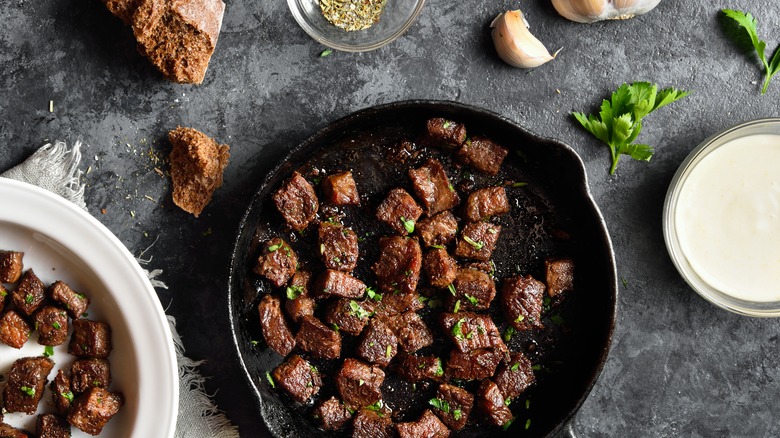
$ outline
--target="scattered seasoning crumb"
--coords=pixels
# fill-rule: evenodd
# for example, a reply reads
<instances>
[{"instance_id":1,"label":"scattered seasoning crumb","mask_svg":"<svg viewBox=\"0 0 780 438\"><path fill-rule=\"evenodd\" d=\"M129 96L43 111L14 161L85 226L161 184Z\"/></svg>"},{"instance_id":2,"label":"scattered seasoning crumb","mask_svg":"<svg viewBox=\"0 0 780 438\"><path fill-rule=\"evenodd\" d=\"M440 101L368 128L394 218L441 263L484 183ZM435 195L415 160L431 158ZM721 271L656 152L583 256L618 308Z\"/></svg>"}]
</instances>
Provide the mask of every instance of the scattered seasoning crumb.
<instances>
[{"instance_id":1,"label":"scattered seasoning crumb","mask_svg":"<svg viewBox=\"0 0 780 438\"><path fill-rule=\"evenodd\" d=\"M330 23L338 27L347 31L354 31L366 29L378 22L385 6L385 0L319 0L319 4L323 15Z\"/></svg>"},{"instance_id":2,"label":"scattered seasoning crumb","mask_svg":"<svg viewBox=\"0 0 780 438\"><path fill-rule=\"evenodd\" d=\"M326 57L332 54L333 53L333 49L329 48L327 48L320 53L319 57Z\"/></svg>"},{"instance_id":3,"label":"scattered seasoning crumb","mask_svg":"<svg viewBox=\"0 0 780 438\"><path fill-rule=\"evenodd\" d=\"M135 217L135 213L132 209L130 212L130 216L133 217Z\"/></svg>"},{"instance_id":4,"label":"scattered seasoning crumb","mask_svg":"<svg viewBox=\"0 0 780 438\"><path fill-rule=\"evenodd\" d=\"M557 94L561 94L561 91L558 89L555 90Z\"/></svg>"},{"instance_id":5,"label":"scattered seasoning crumb","mask_svg":"<svg viewBox=\"0 0 780 438\"><path fill-rule=\"evenodd\" d=\"M101 212L101 214L107 214L107 210L104 208L100 210Z\"/></svg>"},{"instance_id":6,"label":"scattered seasoning crumb","mask_svg":"<svg viewBox=\"0 0 780 438\"><path fill-rule=\"evenodd\" d=\"M54 109L54 104L53 100L50 100L49 103L49 112L52 113L53 113Z\"/></svg>"}]
</instances>

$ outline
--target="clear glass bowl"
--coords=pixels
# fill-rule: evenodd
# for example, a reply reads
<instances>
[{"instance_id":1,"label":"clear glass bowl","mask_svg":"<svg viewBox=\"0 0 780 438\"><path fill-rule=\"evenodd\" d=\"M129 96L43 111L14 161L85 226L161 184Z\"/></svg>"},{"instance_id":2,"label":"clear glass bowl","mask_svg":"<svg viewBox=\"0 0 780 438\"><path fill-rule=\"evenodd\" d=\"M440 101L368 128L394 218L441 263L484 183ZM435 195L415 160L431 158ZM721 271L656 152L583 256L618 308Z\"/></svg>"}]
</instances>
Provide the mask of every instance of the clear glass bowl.
<instances>
[{"instance_id":1,"label":"clear glass bowl","mask_svg":"<svg viewBox=\"0 0 780 438\"><path fill-rule=\"evenodd\" d=\"M314 39L324 45L340 51L360 52L373 50L392 42L406 31L415 20L423 8L424 0L387 0L379 21L367 29L356 31L345 31L328 22L324 17L321 11L318 0L287 0L288 5L294 17L300 26Z\"/></svg>"},{"instance_id":2,"label":"clear glass bowl","mask_svg":"<svg viewBox=\"0 0 780 438\"><path fill-rule=\"evenodd\" d=\"M747 136L766 134L780 135L780 118L750 121L736 126L714 135L697 146L682 163L671 181L665 200L663 211L663 229L665 242L672 261L683 278L697 293L710 302L722 308L739 314L757 317L780 317L780 301L749 301L737 298L721 291L711 285L706 281L695 271L685 253L681 244L681 231L677 226L676 219L678 211L678 203L684 186L695 167L709 154L728 142ZM780 172L780 163L777 170Z\"/></svg>"}]
</instances>

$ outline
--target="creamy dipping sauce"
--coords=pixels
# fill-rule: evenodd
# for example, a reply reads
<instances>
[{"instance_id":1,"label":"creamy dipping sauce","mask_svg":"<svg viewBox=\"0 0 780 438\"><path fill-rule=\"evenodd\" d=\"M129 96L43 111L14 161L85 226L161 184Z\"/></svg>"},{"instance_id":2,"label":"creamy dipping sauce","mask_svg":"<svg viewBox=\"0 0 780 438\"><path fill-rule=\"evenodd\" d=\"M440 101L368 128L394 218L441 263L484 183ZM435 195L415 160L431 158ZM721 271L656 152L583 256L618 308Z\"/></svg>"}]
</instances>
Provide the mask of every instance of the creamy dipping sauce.
<instances>
[{"instance_id":1,"label":"creamy dipping sauce","mask_svg":"<svg viewBox=\"0 0 780 438\"><path fill-rule=\"evenodd\" d=\"M712 287L735 298L757 302L780 302L780 135L762 135L747 136L727 142L706 155L691 171L684 183L676 206L675 224L681 248L691 267L701 279Z\"/></svg>"}]
</instances>

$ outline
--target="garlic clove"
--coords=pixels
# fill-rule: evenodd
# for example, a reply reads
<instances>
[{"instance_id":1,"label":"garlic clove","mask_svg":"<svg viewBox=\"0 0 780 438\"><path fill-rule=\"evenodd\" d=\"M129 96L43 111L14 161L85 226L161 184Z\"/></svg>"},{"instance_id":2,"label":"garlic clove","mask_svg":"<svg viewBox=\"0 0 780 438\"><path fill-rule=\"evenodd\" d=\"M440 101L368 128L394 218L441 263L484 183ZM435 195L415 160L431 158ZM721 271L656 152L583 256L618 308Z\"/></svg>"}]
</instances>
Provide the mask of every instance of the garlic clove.
<instances>
[{"instance_id":1,"label":"garlic clove","mask_svg":"<svg viewBox=\"0 0 780 438\"><path fill-rule=\"evenodd\" d=\"M553 6L560 15L572 21L584 23L590 23L598 21L613 19L628 19L648 12L653 9L659 4L661 0L552 0Z\"/></svg>"},{"instance_id":2,"label":"garlic clove","mask_svg":"<svg viewBox=\"0 0 780 438\"><path fill-rule=\"evenodd\" d=\"M493 41L499 57L508 64L520 68L534 68L554 59L558 52L551 55L544 45L529 31L529 26L520 9L499 14L491 24Z\"/></svg>"}]
</instances>

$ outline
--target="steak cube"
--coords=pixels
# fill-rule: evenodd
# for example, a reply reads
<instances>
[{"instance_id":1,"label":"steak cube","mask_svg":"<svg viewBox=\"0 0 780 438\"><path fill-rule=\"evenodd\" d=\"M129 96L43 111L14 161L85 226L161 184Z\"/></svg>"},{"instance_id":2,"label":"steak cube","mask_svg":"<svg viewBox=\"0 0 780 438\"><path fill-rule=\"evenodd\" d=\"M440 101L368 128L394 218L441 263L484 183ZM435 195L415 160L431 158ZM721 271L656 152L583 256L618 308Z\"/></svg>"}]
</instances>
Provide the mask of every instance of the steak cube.
<instances>
[{"instance_id":1,"label":"steak cube","mask_svg":"<svg viewBox=\"0 0 780 438\"><path fill-rule=\"evenodd\" d=\"M360 409L353 420L353 431L352 438L394 438L392 419L389 414L366 409Z\"/></svg>"},{"instance_id":2,"label":"steak cube","mask_svg":"<svg viewBox=\"0 0 780 438\"><path fill-rule=\"evenodd\" d=\"M27 341L32 331L32 327L16 312L13 310L9 310L0 317L0 342L17 349L20 349Z\"/></svg>"},{"instance_id":3,"label":"steak cube","mask_svg":"<svg viewBox=\"0 0 780 438\"><path fill-rule=\"evenodd\" d=\"M440 380L444 373L441 359L435 356L417 356L404 354L398 366L398 374L407 381L413 383L425 380Z\"/></svg>"},{"instance_id":4,"label":"steak cube","mask_svg":"<svg viewBox=\"0 0 780 438\"><path fill-rule=\"evenodd\" d=\"M454 281L458 272L457 262L447 253L446 249L440 248L436 248L426 254L423 263L428 280L430 285L439 288L445 288Z\"/></svg>"},{"instance_id":5,"label":"steak cube","mask_svg":"<svg viewBox=\"0 0 780 438\"><path fill-rule=\"evenodd\" d=\"M490 260L501 230L501 226L485 222L468 223L461 232L461 237L458 241L455 252L457 256L469 259L484 261Z\"/></svg>"},{"instance_id":6,"label":"steak cube","mask_svg":"<svg viewBox=\"0 0 780 438\"><path fill-rule=\"evenodd\" d=\"M448 308L453 311L457 302L460 301L459 308L466 311L485 310L489 308L490 304L495 297L496 291L495 283L489 275L481 271L470 269L459 269L455 279L452 284L453 288L449 291L454 292L454 295L448 295L447 302Z\"/></svg>"},{"instance_id":7,"label":"steak cube","mask_svg":"<svg viewBox=\"0 0 780 438\"><path fill-rule=\"evenodd\" d=\"M13 364L7 378L7 384L3 391L4 407L7 412L23 412L30 415L34 414L38 408L38 404L44 392L44 388L47 382L47 377L54 365L53 361L47 357L37 356L17 359Z\"/></svg>"},{"instance_id":8,"label":"steak cube","mask_svg":"<svg viewBox=\"0 0 780 438\"><path fill-rule=\"evenodd\" d=\"M24 431L13 427L0 421L0 438L28 438L33 436Z\"/></svg>"},{"instance_id":9,"label":"steak cube","mask_svg":"<svg viewBox=\"0 0 780 438\"><path fill-rule=\"evenodd\" d=\"M360 205L360 199L354 179L351 172L347 171L326 177L322 182L322 190L325 198L324 202L334 205Z\"/></svg>"},{"instance_id":10,"label":"steak cube","mask_svg":"<svg viewBox=\"0 0 780 438\"><path fill-rule=\"evenodd\" d=\"M406 312L397 316L386 318L385 322L395 334L402 349L408 353L412 353L420 349L433 344L433 336L430 330L417 313L413 312Z\"/></svg>"},{"instance_id":11,"label":"steak cube","mask_svg":"<svg viewBox=\"0 0 780 438\"><path fill-rule=\"evenodd\" d=\"M317 393L322 385L322 380L319 371L308 362L297 355L293 354L284 362L275 368L272 373L274 379L279 386L283 389L296 401L300 403L306 403Z\"/></svg>"},{"instance_id":12,"label":"steak cube","mask_svg":"<svg viewBox=\"0 0 780 438\"><path fill-rule=\"evenodd\" d=\"M339 224L324 222L320 224L318 233L319 239L320 256L326 268L349 272L353 270L357 264L359 255L358 240L357 234L353 230L346 228Z\"/></svg>"},{"instance_id":13,"label":"steak cube","mask_svg":"<svg viewBox=\"0 0 780 438\"><path fill-rule=\"evenodd\" d=\"M485 348L495 348L499 353L508 354L508 350L501 337L499 332L490 316L464 312L459 313L441 313L440 318L442 329L445 333L456 345L460 351L466 353L475 350Z\"/></svg>"},{"instance_id":14,"label":"steak cube","mask_svg":"<svg viewBox=\"0 0 780 438\"><path fill-rule=\"evenodd\" d=\"M328 324L342 332L354 335L359 335L368 322L376 303L371 300L357 301L352 299L340 298L329 303L325 313L324 321Z\"/></svg>"},{"instance_id":15,"label":"steak cube","mask_svg":"<svg viewBox=\"0 0 780 438\"><path fill-rule=\"evenodd\" d=\"M436 397L441 407L447 409L439 409L437 406L433 411L446 426L455 431L462 429L466 424L472 409L474 401L474 396L466 390L459 387L444 383L439 386Z\"/></svg>"},{"instance_id":16,"label":"steak cube","mask_svg":"<svg viewBox=\"0 0 780 438\"><path fill-rule=\"evenodd\" d=\"M457 233L458 225L454 215L449 211L445 211L435 216L420 220L416 225L417 232L426 247L434 246L441 247L448 244L455 239Z\"/></svg>"},{"instance_id":17,"label":"steak cube","mask_svg":"<svg viewBox=\"0 0 780 438\"><path fill-rule=\"evenodd\" d=\"M478 380L488 378L493 376L500 361L502 356L491 349L482 349L474 350L468 353L463 353L454 348L450 353L447 363L446 372L447 377L466 380Z\"/></svg>"},{"instance_id":18,"label":"steak cube","mask_svg":"<svg viewBox=\"0 0 780 438\"><path fill-rule=\"evenodd\" d=\"M81 317L87 310L90 302L87 296L83 294L75 292L65 283L61 281L57 281L47 289L47 296L61 307L66 309L70 317L75 320Z\"/></svg>"},{"instance_id":19,"label":"steak cube","mask_svg":"<svg viewBox=\"0 0 780 438\"><path fill-rule=\"evenodd\" d=\"M572 259L562 258L558 259L551 259L545 260L546 275L547 291L550 297L554 297L564 292L574 290L574 263Z\"/></svg>"},{"instance_id":20,"label":"steak cube","mask_svg":"<svg viewBox=\"0 0 780 438\"><path fill-rule=\"evenodd\" d=\"M384 295L376 293L375 297L378 295L381 302L376 311L376 315L383 316L392 316L407 312L414 312L423 308L424 304L420 299L420 295L415 292L410 293L385 293Z\"/></svg>"},{"instance_id":21,"label":"steak cube","mask_svg":"<svg viewBox=\"0 0 780 438\"><path fill-rule=\"evenodd\" d=\"M288 243L279 237L275 237L266 242L262 245L263 249L257 260L257 263L254 269L255 273L268 279L274 286L279 287L286 285L293 276L296 271L298 262L297 256Z\"/></svg>"},{"instance_id":22,"label":"steak cube","mask_svg":"<svg viewBox=\"0 0 780 438\"><path fill-rule=\"evenodd\" d=\"M89 391L77 397L73 402L67 418L68 422L73 426L91 435L97 435L101 433L102 429L111 418L118 413L124 402L122 395L118 393L113 393L101 388L91 388Z\"/></svg>"},{"instance_id":23,"label":"steak cube","mask_svg":"<svg viewBox=\"0 0 780 438\"><path fill-rule=\"evenodd\" d=\"M476 399L477 405L480 411L490 423L497 426L501 426L513 419L513 414L505 403L505 398L496 384L488 379L484 379L481 383L476 395Z\"/></svg>"},{"instance_id":24,"label":"steak cube","mask_svg":"<svg viewBox=\"0 0 780 438\"><path fill-rule=\"evenodd\" d=\"M492 217L510 212L510 208L505 188L498 186L480 189L475 191L470 194L467 200L464 213L467 220L471 222L476 222L489 220Z\"/></svg>"},{"instance_id":25,"label":"steak cube","mask_svg":"<svg viewBox=\"0 0 780 438\"><path fill-rule=\"evenodd\" d=\"M523 354L519 352L515 352L510 354L510 361L506 364L502 365L496 374L493 379L496 384L505 398L514 398L523 393L529 386L535 382L535 377L530 360Z\"/></svg>"},{"instance_id":26,"label":"steak cube","mask_svg":"<svg viewBox=\"0 0 780 438\"><path fill-rule=\"evenodd\" d=\"M16 288L11 294L11 301L18 312L26 316L31 316L42 304L45 298L45 287L43 283L35 274L32 269L28 269L23 275Z\"/></svg>"},{"instance_id":27,"label":"steak cube","mask_svg":"<svg viewBox=\"0 0 780 438\"><path fill-rule=\"evenodd\" d=\"M300 231L304 230L315 217L319 207L319 203L314 189L310 183L298 172L294 172L293 174L272 197L277 208L287 223L293 230Z\"/></svg>"},{"instance_id":28,"label":"steak cube","mask_svg":"<svg viewBox=\"0 0 780 438\"><path fill-rule=\"evenodd\" d=\"M531 275L511 277L504 280L501 292L501 302L503 312L508 322L517 330L523 331L544 327L541 321L541 315L545 289L545 285L539 281L535 280Z\"/></svg>"},{"instance_id":29,"label":"steak cube","mask_svg":"<svg viewBox=\"0 0 780 438\"><path fill-rule=\"evenodd\" d=\"M258 306L259 319L261 328L261 332L269 347L283 357L287 356L293 349L296 343L295 339L286 322L282 313L281 306L281 299L266 293L261 300Z\"/></svg>"},{"instance_id":30,"label":"steak cube","mask_svg":"<svg viewBox=\"0 0 780 438\"><path fill-rule=\"evenodd\" d=\"M63 418L53 414L42 414L37 416L36 425L36 436L39 438L71 438L71 428L69 423Z\"/></svg>"},{"instance_id":31,"label":"steak cube","mask_svg":"<svg viewBox=\"0 0 780 438\"><path fill-rule=\"evenodd\" d=\"M410 169L408 173L415 193L425 209L426 216L430 217L444 211L453 209L460 203L460 199L454 188L451 184L442 164L437 160L433 159L429 159L424 165L416 169Z\"/></svg>"},{"instance_id":32,"label":"steak cube","mask_svg":"<svg viewBox=\"0 0 780 438\"><path fill-rule=\"evenodd\" d=\"M466 141L467 135L465 125L442 118L431 118L426 123L426 127L427 141L433 145L443 147L447 149L452 149L458 147Z\"/></svg>"},{"instance_id":33,"label":"steak cube","mask_svg":"<svg viewBox=\"0 0 780 438\"><path fill-rule=\"evenodd\" d=\"M97 387L107 389L111 382L111 375L109 362L105 359L93 358L91 359L80 359L75 361L71 367L71 387L74 393L82 393L88 391L91 387Z\"/></svg>"},{"instance_id":34,"label":"steak cube","mask_svg":"<svg viewBox=\"0 0 780 438\"><path fill-rule=\"evenodd\" d=\"M288 316L293 322L298 323L303 316L313 315L315 307L315 302L310 293L310 285L312 274L307 271L297 271L291 280L286 292L287 298L285 302L285 310Z\"/></svg>"},{"instance_id":35,"label":"steak cube","mask_svg":"<svg viewBox=\"0 0 780 438\"><path fill-rule=\"evenodd\" d=\"M353 413L349 410L345 404L335 397L331 397L331 398L323 402L314 409L314 416L320 420L322 429L333 431L340 429L352 418Z\"/></svg>"},{"instance_id":36,"label":"steak cube","mask_svg":"<svg viewBox=\"0 0 780 438\"><path fill-rule=\"evenodd\" d=\"M74 396L72 391L70 379L61 368L52 382L51 382L50 387L52 394L52 398L55 409L58 415L66 415L72 402Z\"/></svg>"},{"instance_id":37,"label":"steak cube","mask_svg":"<svg viewBox=\"0 0 780 438\"><path fill-rule=\"evenodd\" d=\"M334 296L348 298L361 298L364 294L366 290L366 286L363 282L344 272L329 269L320 274L316 280L314 289L317 296L322 297Z\"/></svg>"},{"instance_id":38,"label":"steak cube","mask_svg":"<svg viewBox=\"0 0 780 438\"><path fill-rule=\"evenodd\" d=\"M402 423L396 424L396 429L400 438L445 438L449 437L450 431L446 426L431 410L426 409L418 420L414 422Z\"/></svg>"},{"instance_id":39,"label":"steak cube","mask_svg":"<svg viewBox=\"0 0 780 438\"><path fill-rule=\"evenodd\" d=\"M108 324L101 322L83 319L73 321L74 330L68 348L68 353L78 357L90 357L107 358L112 350L111 337L111 330Z\"/></svg>"},{"instance_id":40,"label":"steak cube","mask_svg":"<svg viewBox=\"0 0 780 438\"><path fill-rule=\"evenodd\" d=\"M378 284L381 290L386 293L396 293L407 294L415 291L419 280L422 261L422 252L419 244L416 239L394 236L390 237L384 237L379 240L380 257L371 268L376 275Z\"/></svg>"},{"instance_id":41,"label":"steak cube","mask_svg":"<svg viewBox=\"0 0 780 438\"><path fill-rule=\"evenodd\" d=\"M404 236L414 232L414 227L416 222L422 214L422 210L408 192L400 188L395 188L390 191L387 196L379 206L377 210L376 216L378 220L387 224L397 233Z\"/></svg>"},{"instance_id":42,"label":"steak cube","mask_svg":"<svg viewBox=\"0 0 780 438\"><path fill-rule=\"evenodd\" d=\"M23 259L24 253L22 252L0 250L0 283L14 283L18 281L22 274L23 270Z\"/></svg>"},{"instance_id":43,"label":"steak cube","mask_svg":"<svg viewBox=\"0 0 780 438\"><path fill-rule=\"evenodd\" d=\"M309 353L315 358L330 359L335 359L339 357L341 352L341 338L339 333L327 327L314 316L306 316L301 319L299 331L296 333L295 341L299 348Z\"/></svg>"},{"instance_id":44,"label":"steak cube","mask_svg":"<svg viewBox=\"0 0 780 438\"><path fill-rule=\"evenodd\" d=\"M475 169L480 172L490 175L496 175L500 170L501 165L508 153L508 150L489 139L479 136L475 136L464 143L456 154L456 160Z\"/></svg>"},{"instance_id":45,"label":"steak cube","mask_svg":"<svg viewBox=\"0 0 780 438\"><path fill-rule=\"evenodd\" d=\"M38 333L38 343L42 345L51 346L62 345L67 339L69 324L69 320L66 311L53 306L44 306L37 311L34 315L33 320Z\"/></svg>"},{"instance_id":46,"label":"steak cube","mask_svg":"<svg viewBox=\"0 0 780 438\"><path fill-rule=\"evenodd\" d=\"M374 365L370 366L356 359L346 358L336 377L336 384L339 395L348 407L356 409L372 405L380 400L382 396L380 388L384 380L385 374L379 367Z\"/></svg>"},{"instance_id":47,"label":"steak cube","mask_svg":"<svg viewBox=\"0 0 780 438\"><path fill-rule=\"evenodd\" d=\"M477 270L483 272L487 274L492 278L496 275L496 268L495 263L491 260L487 261L471 261L463 264L464 268Z\"/></svg>"},{"instance_id":48,"label":"steak cube","mask_svg":"<svg viewBox=\"0 0 780 438\"><path fill-rule=\"evenodd\" d=\"M380 319L373 318L364 332L357 349L357 356L366 361L384 367L386 367L397 353L398 346L398 342L396 337L392 330Z\"/></svg>"}]
</instances>

